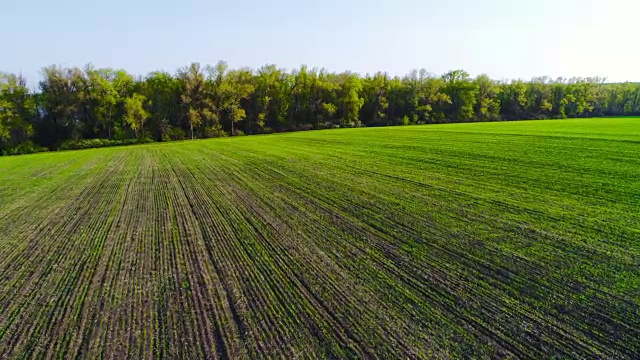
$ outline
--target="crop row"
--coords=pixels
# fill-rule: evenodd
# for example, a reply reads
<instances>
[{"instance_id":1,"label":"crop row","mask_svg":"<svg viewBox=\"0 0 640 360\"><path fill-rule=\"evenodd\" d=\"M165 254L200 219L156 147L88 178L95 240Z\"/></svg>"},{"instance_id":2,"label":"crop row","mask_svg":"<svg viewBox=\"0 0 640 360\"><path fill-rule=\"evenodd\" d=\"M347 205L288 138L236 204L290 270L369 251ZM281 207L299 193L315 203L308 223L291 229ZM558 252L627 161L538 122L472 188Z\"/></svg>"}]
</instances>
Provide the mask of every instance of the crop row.
<instances>
[{"instance_id":1,"label":"crop row","mask_svg":"<svg viewBox=\"0 0 640 360\"><path fill-rule=\"evenodd\" d=\"M558 137L464 131L458 128L353 130L351 137L340 131L43 154L0 161L0 311L0 358L485 358L508 357L634 358L640 351L640 257L638 207L637 143L609 138Z\"/></svg>"}]
</instances>

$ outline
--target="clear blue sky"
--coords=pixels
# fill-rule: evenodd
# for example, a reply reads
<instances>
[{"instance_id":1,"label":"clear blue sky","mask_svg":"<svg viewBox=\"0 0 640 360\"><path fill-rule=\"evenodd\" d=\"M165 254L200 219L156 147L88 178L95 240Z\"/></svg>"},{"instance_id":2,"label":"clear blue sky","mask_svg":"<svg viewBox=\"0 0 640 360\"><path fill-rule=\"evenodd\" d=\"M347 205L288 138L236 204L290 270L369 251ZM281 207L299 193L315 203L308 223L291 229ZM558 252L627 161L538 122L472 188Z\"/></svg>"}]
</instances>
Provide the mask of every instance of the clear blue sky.
<instances>
[{"instance_id":1,"label":"clear blue sky","mask_svg":"<svg viewBox=\"0 0 640 360\"><path fill-rule=\"evenodd\" d=\"M534 76L606 76L611 81L640 81L640 49L637 38L640 3L636 0L440 0L326 0L322 1L262 0L217 1L211 0L119 0L103 1L65 0L33 0L29 1L3 1L0 31L3 39L0 71L21 72L35 83L42 67L52 64L80 66L90 62L99 67L123 68L138 76L160 68L171 72L193 61L212 64L224 59L233 67L249 66L255 68L270 62L289 69L304 64L326 68L332 71L349 70L364 73L382 70L394 75L405 75L410 69L423 67L436 74L459 68L466 70L474 76L484 72L497 79L530 78Z\"/></svg>"}]
</instances>

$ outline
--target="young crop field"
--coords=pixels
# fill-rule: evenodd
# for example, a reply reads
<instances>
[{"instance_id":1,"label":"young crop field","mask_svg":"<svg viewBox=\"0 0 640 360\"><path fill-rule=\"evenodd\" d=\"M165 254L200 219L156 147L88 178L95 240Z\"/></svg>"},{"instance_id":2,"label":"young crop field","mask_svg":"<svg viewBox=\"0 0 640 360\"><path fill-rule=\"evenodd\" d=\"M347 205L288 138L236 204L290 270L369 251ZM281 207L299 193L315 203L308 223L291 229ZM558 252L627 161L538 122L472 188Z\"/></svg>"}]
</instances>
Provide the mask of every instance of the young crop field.
<instances>
[{"instance_id":1,"label":"young crop field","mask_svg":"<svg viewBox=\"0 0 640 360\"><path fill-rule=\"evenodd\" d=\"M331 130L62 152L0 158L0 358L342 358L638 358L640 354L640 118L595 119L462 124Z\"/></svg>"}]
</instances>

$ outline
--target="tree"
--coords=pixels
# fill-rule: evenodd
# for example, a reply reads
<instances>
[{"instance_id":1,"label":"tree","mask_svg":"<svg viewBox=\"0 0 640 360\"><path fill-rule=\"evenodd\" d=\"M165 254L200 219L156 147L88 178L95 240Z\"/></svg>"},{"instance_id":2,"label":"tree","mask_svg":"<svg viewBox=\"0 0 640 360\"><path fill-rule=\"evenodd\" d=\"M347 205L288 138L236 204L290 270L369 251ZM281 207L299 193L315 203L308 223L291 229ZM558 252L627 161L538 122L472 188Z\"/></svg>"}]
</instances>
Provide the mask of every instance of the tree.
<instances>
[{"instance_id":1,"label":"tree","mask_svg":"<svg viewBox=\"0 0 640 360\"><path fill-rule=\"evenodd\" d=\"M413 109L408 115L410 122L417 123L436 123L443 122L447 117L446 112L451 104L451 98L445 91L444 87L445 83L442 77L438 78L429 73L424 69L412 70L404 80L409 89L409 95Z\"/></svg>"},{"instance_id":2,"label":"tree","mask_svg":"<svg viewBox=\"0 0 640 360\"><path fill-rule=\"evenodd\" d=\"M185 114L188 124L191 138L194 139L194 131L204 122L208 121L217 124L218 121L217 110L212 98L205 88L205 78L199 63L193 63L179 71L179 77L182 83L182 90L181 99L185 109Z\"/></svg>"},{"instance_id":3,"label":"tree","mask_svg":"<svg viewBox=\"0 0 640 360\"><path fill-rule=\"evenodd\" d=\"M292 102L290 95L293 87L292 75L287 73L282 69L270 64L264 66L259 69L253 78L254 89L251 96L250 105L247 107L250 111L255 130L259 132L263 131L265 127L277 128L287 123Z\"/></svg>"},{"instance_id":4,"label":"tree","mask_svg":"<svg viewBox=\"0 0 640 360\"><path fill-rule=\"evenodd\" d=\"M124 119L130 127L134 132L137 139L141 133L144 137L144 125L149 115L147 111L144 108L144 104L146 99L143 95L139 94L133 94L132 96L125 99L124 107L125 111Z\"/></svg>"},{"instance_id":5,"label":"tree","mask_svg":"<svg viewBox=\"0 0 640 360\"><path fill-rule=\"evenodd\" d=\"M41 109L44 119L44 125L40 130L40 140L43 145L56 148L62 141L69 139L77 139L81 138L81 127L82 101L84 97L82 93L84 78L83 72L77 68L65 68L54 66L43 68L42 74L43 78L40 82L41 99Z\"/></svg>"},{"instance_id":6,"label":"tree","mask_svg":"<svg viewBox=\"0 0 640 360\"><path fill-rule=\"evenodd\" d=\"M254 86L252 82L252 74L250 70L245 69L243 70L231 71L224 76L222 81L219 85L220 100L219 108L226 112L230 125L232 135L236 135L235 126L236 122L246 119L246 112L241 106L241 102L249 98L254 90Z\"/></svg>"},{"instance_id":7,"label":"tree","mask_svg":"<svg viewBox=\"0 0 640 360\"><path fill-rule=\"evenodd\" d=\"M181 86L180 81L167 72L153 72L146 77L141 87L141 92L148 100L149 117L148 121L150 129L156 139L161 141L169 138L169 134L172 129L182 132L180 129L181 111L182 104L181 95Z\"/></svg>"},{"instance_id":8,"label":"tree","mask_svg":"<svg viewBox=\"0 0 640 360\"><path fill-rule=\"evenodd\" d=\"M594 85L585 79L579 78L570 79L566 89L568 102L566 107L567 115L571 117L576 117L589 116L592 112L594 108L593 101L593 95L592 86ZM632 113L634 109L630 109L628 112Z\"/></svg>"},{"instance_id":9,"label":"tree","mask_svg":"<svg viewBox=\"0 0 640 360\"><path fill-rule=\"evenodd\" d=\"M552 115L551 111L553 110L553 97L550 79L546 77L538 77L532 79L526 86L525 96L526 96L524 115L529 118L542 119L550 117Z\"/></svg>"},{"instance_id":10,"label":"tree","mask_svg":"<svg viewBox=\"0 0 640 360\"><path fill-rule=\"evenodd\" d=\"M132 76L123 70L116 70L112 81L115 92L115 100L116 108L120 116L116 117L116 120L120 120L124 117L122 115L124 98L125 99L134 93L135 82ZM126 126L122 121L112 121L111 124L115 133Z\"/></svg>"},{"instance_id":11,"label":"tree","mask_svg":"<svg viewBox=\"0 0 640 360\"><path fill-rule=\"evenodd\" d=\"M498 97L500 89L497 83L484 74L477 77L474 81L477 87L476 102L474 108L475 115L478 120L485 121L492 121L499 120L500 116L500 105Z\"/></svg>"},{"instance_id":12,"label":"tree","mask_svg":"<svg viewBox=\"0 0 640 360\"><path fill-rule=\"evenodd\" d=\"M364 99L359 96L359 92L362 90L362 83L360 79L356 74L346 72L339 75L338 79L339 83L339 93L338 100L340 105L340 109L344 125L352 125L359 126L360 124L359 112L364 103Z\"/></svg>"},{"instance_id":13,"label":"tree","mask_svg":"<svg viewBox=\"0 0 640 360\"><path fill-rule=\"evenodd\" d=\"M116 89L114 84L114 80L116 76L116 72L111 69L94 69L90 66L87 66L86 71L91 85L91 98L94 103L94 110L99 124L106 130L107 138L111 139L112 135L112 121L116 105L118 103L120 95Z\"/></svg>"},{"instance_id":14,"label":"tree","mask_svg":"<svg viewBox=\"0 0 640 360\"><path fill-rule=\"evenodd\" d=\"M474 120L475 116L474 111L474 106L476 102L478 89L478 85L470 81L469 74L462 70L454 70L446 74L442 77L444 81L443 92L448 95L451 101L447 107L447 113L449 118L454 121Z\"/></svg>"},{"instance_id":15,"label":"tree","mask_svg":"<svg viewBox=\"0 0 640 360\"><path fill-rule=\"evenodd\" d=\"M315 75L312 79L311 92L310 107L309 122L322 126L326 126L326 123L332 122L336 119L336 115L338 110L336 92L339 85L338 85L334 74L328 73L326 70L322 69L318 71L313 70Z\"/></svg>"},{"instance_id":16,"label":"tree","mask_svg":"<svg viewBox=\"0 0 640 360\"><path fill-rule=\"evenodd\" d=\"M566 84L563 83L561 79L560 79L554 83L551 88L552 96L552 114L557 118L566 118L566 106L569 102L569 98L566 92Z\"/></svg>"},{"instance_id":17,"label":"tree","mask_svg":"<svg viewBox=\"0 0 640 360\"><path fill-rule=\"evenodd\" d=\"M26 86L26 80L24 77L11 74L0 73L0 151L9 148L14 147L30 139L33 134L33 125L36 115L36 106L34 98L29 92Z\"/></svg>"},{"instance_id":18,"label":"tree","mask_svg":"<svg viewBox=\"0 0 640 360\"><path fill-rule=\"evenodd\" d=\"M387 110L389 106L389 102L387 98L389 89L389 78L387 74L379 72L371 77L366 77L363 81L363 87L362 91L364 103L361 109L361 117L364 124L378 124L386 119L387 115Z\"/></svg>"},{"instance_id":19,"label":"tree","mask_svg":"<svg viewBox=\"0 0 640 360\"><path fill-rule=\"evenodd\" d=\"M202 67L195 62L173 74L157 72L135 79L124 70L97 69L88 64L85 68L50 66L43 69L39 89L30 92L22 75L0 74L0 152L9 153L34 150L33 144L58 149L64 143L84 139L108 138L119 140L150 135L160 141L175 139L222 136L242 132L255 133L329 127L338 124L349 126L370 126L471 121L487 121L617 115L640 115L640 83L607 83L601 78L552 79L540 76L529 81L498 82L483 74L473 79L463 70L451 71L441 76L431 74L424 69L413 70L404 77L391 77L381 71L364 77L352 72L335 73L305 66L288 72L273 65L266 65L255 71L246 68L237 70L229 69L226 62L221 61L213 66Z\"/></svg>"},{"instance_id":20,"label":"tree","mask_svg":"<svg viewBox=\"0 0 640 360\"><path fill-rule=\"evenodd\" d=\"M502 84L502 89L499 94L501 113L502 118L508 120L515 120L524 118L526 112L525 111L528 107L527 88L526 84L520 80L516 80L509 83Z\"/></svg>"}]
</instances>

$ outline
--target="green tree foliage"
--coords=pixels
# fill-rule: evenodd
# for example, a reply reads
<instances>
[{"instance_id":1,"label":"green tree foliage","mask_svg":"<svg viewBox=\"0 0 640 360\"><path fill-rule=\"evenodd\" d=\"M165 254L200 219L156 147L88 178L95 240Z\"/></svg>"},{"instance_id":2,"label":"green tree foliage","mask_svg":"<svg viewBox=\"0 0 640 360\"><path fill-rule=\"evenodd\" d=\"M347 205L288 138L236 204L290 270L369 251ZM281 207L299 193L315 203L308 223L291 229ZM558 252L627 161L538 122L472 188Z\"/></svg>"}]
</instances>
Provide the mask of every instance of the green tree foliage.
<instances>
[{"instance_id":1,"label":"green tree foliage","mask_svg":"<svg viewBox=\"0 0 640 360\"><path fill-rule=\"evenodd\" d=\"M342 119L344 125L357 126L361 125L359 114L360 110L364 103L364 100L359 95L363 88L361 79L358 75L348 72L338 75L338 96L339 108Z\"/></svg>"},{"instance_id":2,"label":"green tree foliage","mask_svg":"<svg viewBox=\"0 0 640 360\"><path fill-rule=\"evenodd\" d=\"M248 99L254 91L253 76L250 70L244 69L231 71L224 75L223 79L217 88L220 95L220 102L218 106L224 113L228 123L230 124L231 134L235 134L235 124L239 121L246 119L246 111L242 106L244 101Z\"/></svg>"},{"instance_id":3,"label":"green tree foliage","mask_svg":"<svg viewBox=\"0 0 640 360\"><path fill-rule=\"evenodd\" d=\"M95 69L88 65L85 69L84 74L78 73L78 81L84 85L82 89L82 97L84 104L81 106L84 112L86 119L84 131L85 134L90 134L89 137L100 137L105 136L110 139L113 137L114 130L122 131L124 124L120 121L116 123L114 119L120 119L121 110L124 105L125 99L132 93L134 85L134 78L124 70L115 70L107 68L103 69Z\"/></svg>"},{"instance_id":4,"label":"green tree foliage","mask_svg":"<svg viewBox=\"0 0 640 360\"><path fill-rule=\"evenodd\" d=\"M21 143L28 141L33 134L34 122L36 119L36 104L33 96L31 96L26 85L26 81L24 77L11 74L0 73L0 150L12 148L17 146Z\"/></svg>"},{"instance_id":5,"label":"green tree foliage","mask_svg":"<svg viewBox=\"0 0 640 360\"><path fill-rule=\"evenodd\" d=\"M145 80L141 82L141 93L148 99L147 108L149 115L148 122L150 126L147 127L150 131L153 137L158 141L171 140L171 135L182 132L180 125L176 120L180 119L182 113L181 92L181 84L179 80L168 73L164 72L153 72L147 76Z\"/></svg>"},{"instance_id":6,"label":"green tree foliage","mask_svg":"<svg viewBox=\"0 0 640 360\"><path fill-rule=\"evenodd\" d=\"M474 110L476 118L481 121L495 121L500 119L500 104L498 96L500 89L499 85L493 80L484 74L477 77L474 81L477 89Z\"/></svg>"},{"instance_id":7,"label":"green tree foliage","mask_svg":"<svg viewBox=\"0 0 640 360\"><path fill-rule=\"evenodd\" d=\"M88 90L94 116L96 128L100 127L102 130L106 130L107 138L111 139L112 135L113 118L116 111L116 106L119 100L119 94L115 87L114 81L116 74L112 69L94 69L88 65L85 71L89 79L89 88Z\"/></svg>"},{"instance_id":8,"label":"green tree foliage","mask_svg":"<svg viewBox=\"0 0 640 360\"><path fill-rule=\"evenodd\" d=\"M268 64L254 71L250 69L231 69L222 61L212 66L203 66L195 62L173 74L166 72L154 72L144 77L135 78L123 70L99 69L87 64L84 68L52 66L44 68L38 88L31 92L24 77L11 74L0 74L0 153L15 153L34 145L55 149L70 141L101 139L123 140L148 136L158 141L192 138L261 133L341 126L374 126L453 122L559 118L617 115L640 115L640 83L607 83L601 78L551 79L547 77L500 82L483 75L473 78L463 70L455 70L440 76L428 73L425 69L415 70L402 77L394 77L382 72L364 76L349 72L337 73L305 66L289 71Z\"/></svg>"},{"instance_id":9,"label":"green tree foliage","mask_svg":"<svg viewBox=\"0 0 640 360\"><path fill-rule=\"evenodd\" d=\"M267 65L259 68L255 77L254 75L254 91L251 102L253 106L251 109L254 122L257 130L263 130L267 123L267 119L280 119L283 112L281 108L283 104L282 98L284 93L282 77L286 76L284 71L279 69L274 65Z\"/></svg>"},{"instance_id":10,"label":"green tree foliage","mask_svg":"<svg viewBox=\"0 0 640 360\"><path fill-rule=\"evenodd\" d=\"M444 94L448 95L450 102L446 108L447 117L453 121L473 120L475 118L474 107L477 100L478 85L470 79L469 74L462 70L455 70L443 75L444 85L442 90Z\"/></svg>"},{"instance_id":11,"label":"green tree foliage","mask_svg":"<svg viewBox=\"0 0 640 360\"><path fill-rule=\"evenodd\" d=\"M187 67L180 70L178 74L182 87L181 99L184 107L184 115L187 121L191 138L195 138L195 132L201 125L208 126L217 126L219 122L218 110L215 105L213 94L207 87L205 81L205 77L199 63L193 63Z\"/></svg>"},{"instance_id":12,"label":"green tree foliage","mask_svg":"<svg viewBox=\"0 0 640 360\"><path fill-rule=\"evenodd\" d=\"M81 136L80 133L81 117L84 98L83 93L83 74L81 70L77 68L64 68L55 66L51 66L43 69L42 74L43 78L40 84L41 97L43 110L43 128L40 133L42 145L52 147L56 147L65 140L70 139L78 140Z\"/></svg>"},{"instance_id":13,"label":"green tree foliage","mask_svg":"<svg viewBox=\"0 0 640 360\"><path fill-rule=\"evenodd\" d=\"M502 84L500 93L499 94L501 113L502 118L506 120L514 120L527 118L526 115L526 110L528 107L529 100L527 96L527 83L520 80L515 80L508 84Z\"/></svg>"},{"instance_id":14,"label":"green tree foliage","mask_svg":"<svg viewBox=\"0 0 640 360\"><path fill-rule=\"evenodd\" d=\"M447 108L451 103L451 96L444 91L444 78L436 77L429 73L424 69L411 71L403 80L403 83L399 90L401 91L406 88L407 95L400 95L400 98L407 97L409 108L399 115L408 119L410 123L436 123L443 122L446 118L445 112ZM406 120L401 123L406 123Z\"/></svg>"},{"instance_id":15,"label":"green tree foliage","mask_svg":"<svg viewBox=\"0 0 640 360\"><path fill-rule=\"evenodd\" d=\"M361 117L363 122L369 124L384 124L387 117L387 110L389 107L388 93L389 95L389 78L387 74L379 72L373 76L364 78L363 83L362 95L364 102L361 111Z\"/></svg>"},{"instance_id":16,"label":"green tree foliage","mask_svg":"<svg viewBox=\"0 0 640 360\"><path fill-rule=\"evenodd\" d=\"M137 139L140 134L144 135L144 125L149 115L144 106L146 99L143 95L137 93L125 99L124 108L124 118L128 125L134 132Z\"/></svg>"},{"instance_id":17,"label":"green tree foliage","mask_svg":"<svg viewBox=\"0 0 640 360\"><path fill-rule=\"evenodd\" d=\"M533 78L530 83L526 85L525 97L522 103L526 117L536 119L542 119L550 117L553 109L553 98L552 89L549 85L551 82L549 78L545 77Z\"/></svg>"}]
</instances>

